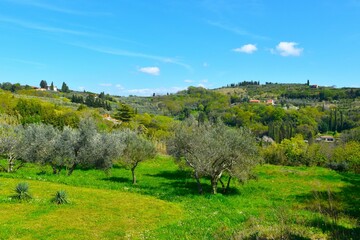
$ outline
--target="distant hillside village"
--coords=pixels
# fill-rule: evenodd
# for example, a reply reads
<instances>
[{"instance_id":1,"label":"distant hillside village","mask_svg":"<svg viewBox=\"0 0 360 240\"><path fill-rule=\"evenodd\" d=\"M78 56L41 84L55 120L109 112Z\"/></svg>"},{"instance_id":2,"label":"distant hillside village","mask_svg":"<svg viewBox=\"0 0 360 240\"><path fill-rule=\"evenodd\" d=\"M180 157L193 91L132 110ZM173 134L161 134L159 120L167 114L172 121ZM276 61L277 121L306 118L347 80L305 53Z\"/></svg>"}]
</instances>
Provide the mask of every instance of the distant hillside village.
<instances>
[{"instance_id":1,"label":"distant hillside village","mask_svg":"<svg viewBox=\"0 0 360 240\"><path fill-rule=\"evenodd\" d=\"M36 87L34 87L36 90L41 91L54 91L56 92L60 90L62 92L70 92L70 90L66 83L64 81L61 88L62 89L58 89L58 87L53 84L53 81L49 86L46 80L41 80L40 84L40 88Z\"/></svg>"},{"instance_id":2,"label":"distant hillside village","mask_svg":"<svg viewBox=\"0 0 360 240\"><path fill-rule=\"evenodd\" d=\"M11 84L13 83L8 82L0 83L0 88L7 91L15 92L21 90L29 90L33 89L39 91L52 91L56 92L60 91L63 92L68 93L71 91L65 82L62 83L62 87L59 89L57 86L56 87L52 81L50 85L44 80L41 80L39 87L35 86L26 85L22 85L19 83Z\"/></svg>"}]
</instances>

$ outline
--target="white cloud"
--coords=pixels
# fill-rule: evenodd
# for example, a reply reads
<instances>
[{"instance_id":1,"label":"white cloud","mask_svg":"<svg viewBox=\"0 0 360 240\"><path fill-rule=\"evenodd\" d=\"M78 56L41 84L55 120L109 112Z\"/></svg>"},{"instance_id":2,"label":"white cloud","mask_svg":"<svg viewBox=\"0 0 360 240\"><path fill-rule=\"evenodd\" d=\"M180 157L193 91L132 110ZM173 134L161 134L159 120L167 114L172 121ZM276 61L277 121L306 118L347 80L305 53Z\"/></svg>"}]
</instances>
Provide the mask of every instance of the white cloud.
<instances>
[{"instance_id":1,"label":"white cloud","mask_svg":"<svg viewBox=\"0 0 360 240\"><path fill-rule=\"evenodd\" d=\"M160 69L157 67L144 67L139 69L140 72L152 75L157 76L160 74Z\"/></svg>"},{"instance_id":2,"label":"white cloud","mask_svg":"<svg viewBox=\"0 0 360 240\"><path fill-rule=\"evenodd\" d=\"M246 44L239 48L233 49L234 52L236 52L250 54L255 53L253 52L257 51L257 49L256 45L252 44Z\"/></svg>"},{"instance_id":3,"label":"white cloud","mask_svg":"<svg viewBox=\"0 0 360 240\"><path fill-rule=\"evenodd\" d=\"M84 91L85 89L85 87L81 86L77 88L81 91Z\"/></svg>"},{"instance_id":4,"label":"white cloud","mask_svg":"<svg viewBox=\"0 0 360 240\"><path fill-rule=\"evenodd\" d=\"M204 79L199 82L203 83L207 83L208 81L208 79Z\"/></svg>"},{"instance_id":5,"label":"white cloud","mask_svg":"<svg viewBox=\"0 0 360 240\"><path fill-rule=\"evenodd\" d=\"M297 48L298 43L294 42L280 42L276 47L276 49L271 49L271 52L275 54L279 54L282 56L299 56L302 54L303 50L303 48Z\"/></svg>"},{"instance_id":6,"label":"white cloud","mask_svg":"<svg viewBox=\"0 0 360 240\"><path fill-rule=\"evenodd\" d=\"M187 79L183 81L187 83L192 83L193 81L194 80Z\"/></svg>"}]
</instances>

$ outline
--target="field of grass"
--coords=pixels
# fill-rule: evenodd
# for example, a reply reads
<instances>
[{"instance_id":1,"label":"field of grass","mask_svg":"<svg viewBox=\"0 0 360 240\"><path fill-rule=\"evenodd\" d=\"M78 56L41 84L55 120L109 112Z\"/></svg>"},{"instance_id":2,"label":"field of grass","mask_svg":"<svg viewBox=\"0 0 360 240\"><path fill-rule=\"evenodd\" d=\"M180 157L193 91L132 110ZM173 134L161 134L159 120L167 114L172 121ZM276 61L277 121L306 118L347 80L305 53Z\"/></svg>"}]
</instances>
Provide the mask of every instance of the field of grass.
<instances>
[{"instance_id":1,"label":"field of grass","mask_svg":"<svg viewBox=\"0 0 360 240\"><path fill-rule=\"evenodd\" d=\"M256 168L256 178L242 184L233 182L229 193L225 195L198 195L195 182L191 177L191 172L179 169L171 159L163 156L139 165L137 173L138 185L131 185L131 172L116 165L109 173L97 170L75 170L72 176L66 176L64 172L57 175L51 175L51 169L34 165L28 165L14 173L0 173L0 239L256 239L260 237L268 239L357 239L360 234L359 218L360 212L360 176L351 174L341 174L324 168L288 167L265 165ZM33 199L28 202L19 202L11 198L15 187L20 182L28 182ZM66 190L71 204L57 205L50 201L57 190ZM209 180L203 178L204 190L210 192Z\"/></svg>"}]
</instances>

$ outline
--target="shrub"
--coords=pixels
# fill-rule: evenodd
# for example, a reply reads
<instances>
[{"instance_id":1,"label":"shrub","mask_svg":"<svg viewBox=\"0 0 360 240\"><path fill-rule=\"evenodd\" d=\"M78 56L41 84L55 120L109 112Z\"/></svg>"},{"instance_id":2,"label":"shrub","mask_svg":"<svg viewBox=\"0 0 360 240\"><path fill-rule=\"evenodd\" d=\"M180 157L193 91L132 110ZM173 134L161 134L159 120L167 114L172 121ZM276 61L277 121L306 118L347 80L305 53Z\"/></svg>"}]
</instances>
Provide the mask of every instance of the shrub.
<instances>
[{"instance_id":1,"label":"shrub","mask_svg":"<svg viewBox=\"0 0 360 240\"><path fill-rule=\"evenodd\" d=\"M327 165L330 169L341 172L345 172L349 170L349 165L345 162L331 162Z\"/></svg>"},{"instance_id":2,"label":"shrub","mask_svg":"<svg viewBox=\"0 0 360 240\"><path fill-rule=\"evenodd\" d=\"M69 203L69 202L66 191L62 190L58 191L57 191L52 201L53 202L59 205L61 204L65 204Z\"/></svg>"},{"instance_id":3,"label":"shrub","mask_svg":"<svg viewBox=\"0 0 360 240\"><path fill-rule=\"evenodd\" d=\"M29 185L25 182L21 182L23 183L20 183L16 186L15 191L16 194L14 196L15 199L22 200L28 200L32 198L32 197L29 192Z\"/></svg>"},{"instance_id":4,"label":"shrub","mask_svg":"<svg viewBox=\"0 0 360 240\"><path fill-rule=\"evenodd\" d=\"M360 150L359 152L360 146L360 142L351 141L344 144L342 144L336 147L334 151L333 160L334 162L339 163L346 162L348 165L348 169L344 169L357 173L360 173Z\"/></svg>"}]
</instances>

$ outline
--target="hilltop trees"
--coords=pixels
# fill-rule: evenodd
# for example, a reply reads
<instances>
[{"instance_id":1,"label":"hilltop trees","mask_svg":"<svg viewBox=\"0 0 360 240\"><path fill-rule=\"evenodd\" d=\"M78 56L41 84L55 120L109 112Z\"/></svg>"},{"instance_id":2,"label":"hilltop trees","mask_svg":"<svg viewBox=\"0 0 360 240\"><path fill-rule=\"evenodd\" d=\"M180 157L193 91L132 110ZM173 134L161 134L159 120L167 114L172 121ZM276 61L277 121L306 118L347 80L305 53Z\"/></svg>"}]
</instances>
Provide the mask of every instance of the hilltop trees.
<instances>
[{"instance_id":1,"label":"hilltop trees","mask_svg":"<svg viewBox=\"0 0 360 240\"><path fill-rule=\"evenodd\" d=\"M235 177L242 180L246 179L252 169L259 161L257 154L257 146L254 138L249 131L242 129L231 129L220 123L211 125L207 123L203 124L198 124L194 121L189 120L178 125L175 130L173 138L168 143L168 152L179 161L185 161L187 165L193 169L195 178L197 182L200 195L203 190L200 181L200 177L209 177L211 181L212 191L213 195L217 193L217 185L224 173L228 173L231 177Z\"/></svg>"},{"instance_id":2,"label":"hilltop trees","mask_svg":"<svg viewBox=\"0 0 360 240\"><path fill-rule=\"evenodd\" d=\"M66 83L64 81L62 84L61 91L66 93L70 92L70 90Z\"/></svg>"},{"instance_id":3,"label":"hilltop trees","mask_svg":"<svg viewBox=\"0 0 360 240\"><path fill-rule=\"evenodd\" d=\"M95 95L91 94L87 95L85 98L81 95L74 95L76 94L72 95L71 102L85 104L86 106L98 108L103 108L109 111L113 110L112 109L111 105L109 102L109 101L104 98L96 97Z\"/></svg>"},{"instance_id":4,"label":"hilltop trees","mask_svg":"<svg viewBox=\"0 0 360 240\"><path fill-rule=\"evenodd\" d=\"M53 82L51 82L50 89L52 91L54 91L54 86Z\"/></svg>"},{"instance_id":5,"label":"hilltop trees","mask_svg":"<svg viewBox=\"0 0 360 240\"><path fill-rule=\"evenodd\" d=\"M48 85L46 81L47 80L41 80L40 85L41 88L47 89Z\"/></svg>"}]
</instances>

